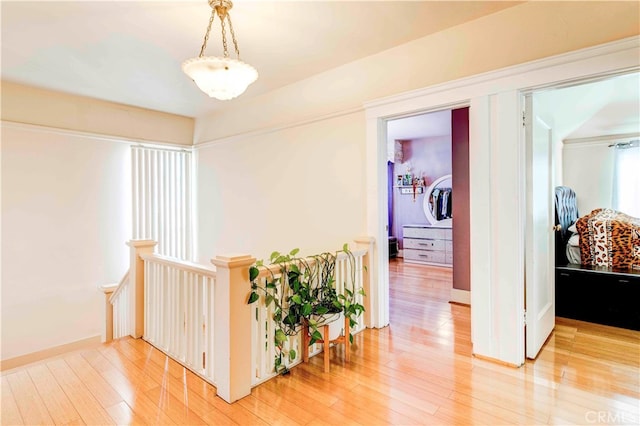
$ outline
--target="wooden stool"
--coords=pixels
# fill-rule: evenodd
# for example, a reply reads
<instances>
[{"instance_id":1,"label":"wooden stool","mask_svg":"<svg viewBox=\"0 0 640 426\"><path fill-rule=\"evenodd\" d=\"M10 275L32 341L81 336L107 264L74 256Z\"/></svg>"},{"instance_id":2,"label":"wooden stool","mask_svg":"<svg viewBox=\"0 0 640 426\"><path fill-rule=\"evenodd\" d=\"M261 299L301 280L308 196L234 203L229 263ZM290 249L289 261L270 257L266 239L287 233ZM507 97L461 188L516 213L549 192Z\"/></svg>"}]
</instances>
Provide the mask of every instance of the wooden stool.
<instances>
[{"instance_id":1,"label":"wooden stool","mask_svg":"<svg viewBox=\"0 0 640 426\"><path fill-rule=\"evenodd\" d=\"M323 343L324 368L324 372L327 373L330 371L330 355L329 350L332 343L336 344L341 343L345 343L345 358L346 362L350 362L350 349L349 345L350 323L349 318L345 316L344 333L345 334L333 340L329 340L329 324L322 326L323 339L315 341L318 343ZM303 354L303 362L308 362L309 358L309 344L310 340L308 324L305 322L302 332L303 332L303 342L304 348L302 352Z\"/></svg>"}]
</instances>

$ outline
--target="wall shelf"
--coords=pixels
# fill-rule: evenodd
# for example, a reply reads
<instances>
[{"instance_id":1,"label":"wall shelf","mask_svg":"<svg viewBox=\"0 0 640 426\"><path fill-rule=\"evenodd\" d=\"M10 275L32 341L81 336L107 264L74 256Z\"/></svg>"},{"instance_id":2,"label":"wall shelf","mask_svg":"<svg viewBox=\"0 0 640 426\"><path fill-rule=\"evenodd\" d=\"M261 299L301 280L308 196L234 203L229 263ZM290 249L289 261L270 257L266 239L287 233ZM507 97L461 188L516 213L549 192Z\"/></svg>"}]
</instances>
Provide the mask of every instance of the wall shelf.
<instances>
[{"instance_id":1,"label":"wall shelf","mask_svg":"<svg viewBox=\"0 0 640 426\"><path fill-rule=\"evenodd\" d=\"M394 188L398 188L399 189L401 194L407 194L411 195L414 194L414 189L412 185L402 185L400 186L394 186ZM424 186L416 186L415 191L416 194L420 194L424 193Z\"/></svg>"}]
</instances>

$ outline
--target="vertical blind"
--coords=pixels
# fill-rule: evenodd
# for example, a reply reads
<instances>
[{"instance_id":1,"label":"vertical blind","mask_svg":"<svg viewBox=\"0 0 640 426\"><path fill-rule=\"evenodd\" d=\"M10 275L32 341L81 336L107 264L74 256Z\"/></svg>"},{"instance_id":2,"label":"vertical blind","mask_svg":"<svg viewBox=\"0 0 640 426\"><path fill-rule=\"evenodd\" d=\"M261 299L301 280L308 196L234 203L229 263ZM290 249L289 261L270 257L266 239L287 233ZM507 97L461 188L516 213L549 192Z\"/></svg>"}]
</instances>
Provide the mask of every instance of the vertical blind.
<instances>
[{"instance_id":1,"label":"vertical blind","mask_svg":"<svg viewBox=\"0 0 640 426\"><path fill-rule=\"evenodd\" d=\"M192 205L192 190L193 172L191 152L182 150L157 149L133 145L132 150L133 239L151 239L158 242L156 253L188 261L193 260L192 234L193 230Z\"/></svg>"}]
</instances>

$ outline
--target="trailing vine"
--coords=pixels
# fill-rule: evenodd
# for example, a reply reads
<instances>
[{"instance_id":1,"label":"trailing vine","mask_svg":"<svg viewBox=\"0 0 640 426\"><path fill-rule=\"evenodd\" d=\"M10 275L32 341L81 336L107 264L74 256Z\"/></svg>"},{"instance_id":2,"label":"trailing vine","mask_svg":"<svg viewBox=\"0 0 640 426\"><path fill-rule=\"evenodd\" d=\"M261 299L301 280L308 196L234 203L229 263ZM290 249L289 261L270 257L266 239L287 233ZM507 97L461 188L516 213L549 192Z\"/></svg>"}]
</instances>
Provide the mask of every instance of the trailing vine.
<instances>
[{"instance_id":1,"label":"trailing vine","mask_svg":"<svg viewBox=\"0 0 640 426\"><path fill-rule=\"evenodd\" d=\"M299 333L305 324L309 326L310 346L322 338L319 327L329 322L341 312L349 319L351 329L357 325L357 319L364 311L364 306L357 302L356 295L366 295L363 288L355 288L356 276L354 255L345 243L342 250L335 253L326 252L304 258L296 257L300 249L295 249L286 254L273 252L270 257L270 267L266 267L261 259L250 270L251 292L248 299L249 304L256 302L262 295L267 308L273 307L273 320L275 324L274 343L276 349L275 362L275 372L283 374L287 373L288 369L284 360L286 356L290 362L297 358L295 349L287 349L285 344L290 336L294 336ZM336 263L339 253L345 253L349 266L350 276L344 278L344 294L337 294L335 273ZM261 269L268 271L267 276L260 280ZM353 344L353 336L350 332L349 341Z\"/></svg>"}]
</instances>

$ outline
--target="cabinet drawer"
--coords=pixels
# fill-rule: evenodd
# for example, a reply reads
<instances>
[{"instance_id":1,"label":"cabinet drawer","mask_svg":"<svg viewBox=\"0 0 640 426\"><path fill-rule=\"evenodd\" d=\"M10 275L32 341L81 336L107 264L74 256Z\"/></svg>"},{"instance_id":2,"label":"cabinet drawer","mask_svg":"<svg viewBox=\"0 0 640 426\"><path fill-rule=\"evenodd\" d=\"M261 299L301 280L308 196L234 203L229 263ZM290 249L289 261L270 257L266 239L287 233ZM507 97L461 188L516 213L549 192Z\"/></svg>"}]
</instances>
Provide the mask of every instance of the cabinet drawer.
<instances>
[{"instance_id":1,"label":"cabinet drawer","mask_svg":"<svg viewBox=\"0 0 640 426\"><path fill-rule=\"evenodd\" d=\"M445 250L445 240L422 239L418 239L406 238L403 241L403 247L410 249L416 249L436 251L441 251Z\"/></svg>"},{"instance_id":2,"label":"cabinet drawer","mask_svg":"<svg viewBox=\"0 0 640 426\"><path fill-rule=\"evenodd\" d=\"M415 238L438 239L445 239L445 233L446 229L440 228L416 227L403 227L403 238Z\"/></svg>"},{"instance_id":3,"label":"cabinet drawer","mask_svg":"<svg viewBox=\"0 0 640 426\"><path fill-rule=\"evenodd\" d=\"M416 238L435 239L452 240L452 228L437 228L429 227L403 226L403 238Z\"/></svg>"},{"instance_id":4,"label":"cabinet drawer","mask_svg":"<svg viewBox=\"0 0 640 426\"><path fill-rule=\"evenodd\" d=\"M442 251L414 250L416 249L404 249L403 254L405 259L417 261L429 262L438 263L445 263L445 253Z\"/></svg>"}]
</instances>

